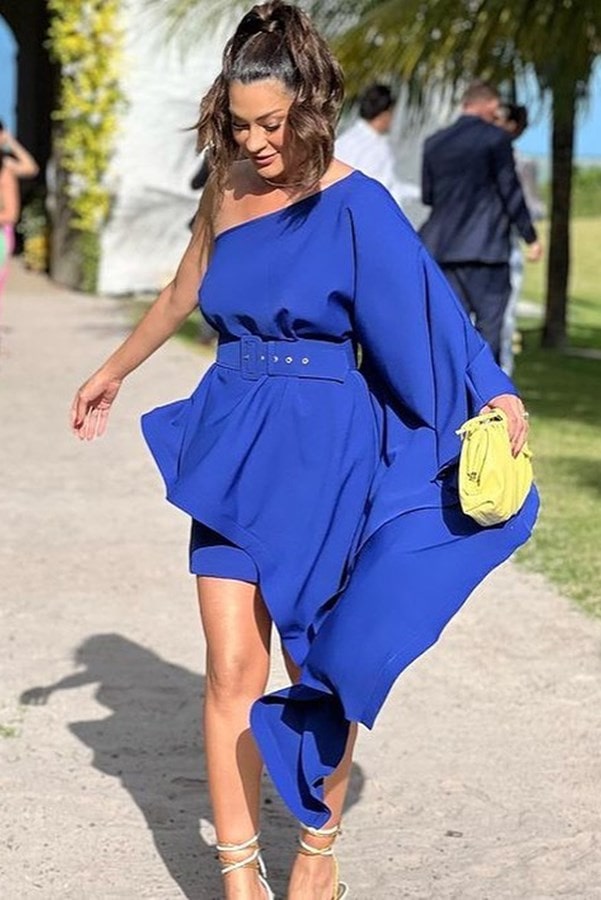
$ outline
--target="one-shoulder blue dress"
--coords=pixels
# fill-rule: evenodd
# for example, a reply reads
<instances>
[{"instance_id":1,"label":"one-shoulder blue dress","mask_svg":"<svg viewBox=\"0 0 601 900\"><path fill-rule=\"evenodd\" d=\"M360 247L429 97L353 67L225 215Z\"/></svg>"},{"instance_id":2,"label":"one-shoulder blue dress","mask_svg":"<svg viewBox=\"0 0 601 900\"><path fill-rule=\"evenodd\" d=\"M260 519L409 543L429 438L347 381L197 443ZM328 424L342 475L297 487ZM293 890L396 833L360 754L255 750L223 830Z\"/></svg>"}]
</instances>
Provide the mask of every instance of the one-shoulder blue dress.
<instances>
[{"instance_id":1,"label":"one-shoulder blue dress","mask_svg":"<svg viewBox=\"0 0 601 900\"><path fill-rule=\"evenodd\" d=\"M274 782L293 813L307 825L322 826L330 816L323 799L323 782L342 758L351 720L371 726L398 674L437 640L440 632L486 574L528 539L537 516L538 496L534 487L520 513L502 525L482 529L460 512L456 484L460 425L496 395L517 392L469 321L433 260L388 192L375 181L355 171L325 189L286 208L234 226L219 235L199 292L201 311L220 336L216 360L190 398L155 409L143 417L143 432L166 484L168 500L251 559L263 598L287 649L302 671L301 683L257 700L251 711L252 729Z\"/></svg>"}]
</instances>

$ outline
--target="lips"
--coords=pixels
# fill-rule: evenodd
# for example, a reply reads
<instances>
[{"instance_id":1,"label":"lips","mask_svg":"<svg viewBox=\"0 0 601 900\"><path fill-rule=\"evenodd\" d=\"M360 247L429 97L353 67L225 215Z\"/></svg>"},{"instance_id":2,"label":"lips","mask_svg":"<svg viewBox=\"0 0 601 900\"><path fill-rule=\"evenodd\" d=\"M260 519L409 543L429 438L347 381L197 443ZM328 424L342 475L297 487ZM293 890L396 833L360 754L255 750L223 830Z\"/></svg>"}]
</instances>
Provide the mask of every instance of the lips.
<instances>
[{"instance_id":1,"label":"lips","mask_svg":"<svg viewBox=\"0 0 601 900\"><path fill-rule=\"evenodd\" d=\"M256 166L260 168L265 167L271 164L275 159L278 153L273 153L268 156L258 157L254 157L253 161Z\"/></svg>"}]
</instances>

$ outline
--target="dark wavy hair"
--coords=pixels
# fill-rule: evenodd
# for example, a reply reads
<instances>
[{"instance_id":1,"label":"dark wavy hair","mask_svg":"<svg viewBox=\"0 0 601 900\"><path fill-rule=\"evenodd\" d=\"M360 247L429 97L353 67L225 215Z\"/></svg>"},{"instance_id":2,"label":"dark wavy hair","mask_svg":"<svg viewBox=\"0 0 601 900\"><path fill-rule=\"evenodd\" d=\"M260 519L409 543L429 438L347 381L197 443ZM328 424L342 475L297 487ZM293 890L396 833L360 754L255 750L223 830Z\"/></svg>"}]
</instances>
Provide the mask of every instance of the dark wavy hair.
<instances>
[{"instance_id":1,"label":"dark wavy hair","mask_svg":"<svg viewBox=\"0 0 601 900\"><path fill-rule=\"evenodd\" d=\"M201 102L199 119L197 123L197 150L208 148L209 158L217 189L223 189L232 162L240 157L239 148L234 139L230 119L228 89L231 82L236 81L247 84L266 79L278 79L294 97L288 114L287 123L298 162L295 182L308 188L316 184L323 175L333 157L335 130L344 94L344 83L341 67L307 15L295 6L276 0L254 6L244 17L224 49L221 72Z\"/></svg>"},{"instance_id":2,"label":"dark wavy hair","mask_svg":"<svg viewBox=\"0 0 601 900\"><path fill-rule=\"evenodd\" d=\"M393 107L396 101L389 86L378 83L369 86L362 94L360 99L359 112L360 117L370 122L383 112L387 111Z\"/></svg>"}]
</instances>

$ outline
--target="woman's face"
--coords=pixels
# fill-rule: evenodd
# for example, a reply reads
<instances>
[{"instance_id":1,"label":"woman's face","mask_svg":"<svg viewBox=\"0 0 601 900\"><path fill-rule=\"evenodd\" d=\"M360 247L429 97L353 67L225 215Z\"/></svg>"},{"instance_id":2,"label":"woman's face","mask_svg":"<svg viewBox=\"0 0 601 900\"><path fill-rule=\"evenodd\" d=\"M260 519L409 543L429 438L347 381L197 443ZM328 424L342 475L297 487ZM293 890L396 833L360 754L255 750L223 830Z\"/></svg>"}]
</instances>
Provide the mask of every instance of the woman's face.
<instances>
[{"instance_id":1,"label":"woman's face","mask_svg":"<svg viewBox=\"0 0 601 900\"><path fill-rule=\"evenodd\" d=\"M290 135L287 126L287 117L294 98L281 81L270 79L247 84L235 81L229 85L229 108L234 139L245 155L253 164L259 176L267 180L285 180L285 176L290 167Z\"/></svg>"}]
</instances>

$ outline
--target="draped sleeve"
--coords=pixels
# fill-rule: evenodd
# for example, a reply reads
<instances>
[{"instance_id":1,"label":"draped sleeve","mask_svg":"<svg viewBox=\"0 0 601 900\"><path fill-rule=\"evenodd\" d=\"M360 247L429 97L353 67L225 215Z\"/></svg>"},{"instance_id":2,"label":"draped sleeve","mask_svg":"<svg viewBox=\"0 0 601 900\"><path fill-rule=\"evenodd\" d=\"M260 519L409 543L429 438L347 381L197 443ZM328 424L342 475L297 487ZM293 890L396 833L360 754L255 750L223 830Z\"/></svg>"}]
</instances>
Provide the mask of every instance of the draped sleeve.
<instances>
[{"instance_id":1,"label":"draped sleeve","mask_svg":"<svg viewBox=\"0 0 601 900\"><path fill-rule=\"evenodd\" d=\"M352 233L355 276L355 316L357 336L364 353L363 372L379 393L384 389L391 403L410 428L427 428L432 451L430 461L438 472L459 453L459 440L455 432L465 419L477 413L487 401L500 394L517 392L511 381L496 364L489 348L470 322L443 275L388 192L375 182L370 182L365 192L349 209Z\"/></svg>"},{"instance_id":2,"label":"draped sleeve","mask_svg":"<svg viewBox=\"0 0 601 900\"><path fill-rule=\"evenodd\" d=\"M402 671L437 641L440 634L480 581L529 537L537 515L538 497L534 486L522 510L508 522L484 530L461 512L453 479L461 442L454 431L493 397L517 390L496 364L486 344L472 326L441 273L386 190L367 178L362 191L354 193L347 206L354 288L354 328L362 350L362 369L378 421L381 450L366 506L362 530L351 559L347 579L316 624L311 646L302 666L301 683L263 697L254 704L251 715L252 729L273 779L290 810L306 824L322 827L331 815L324 799L324 783L343 757L351 720L372 727L388 692Z\"/></svg>"}]
</instances>

